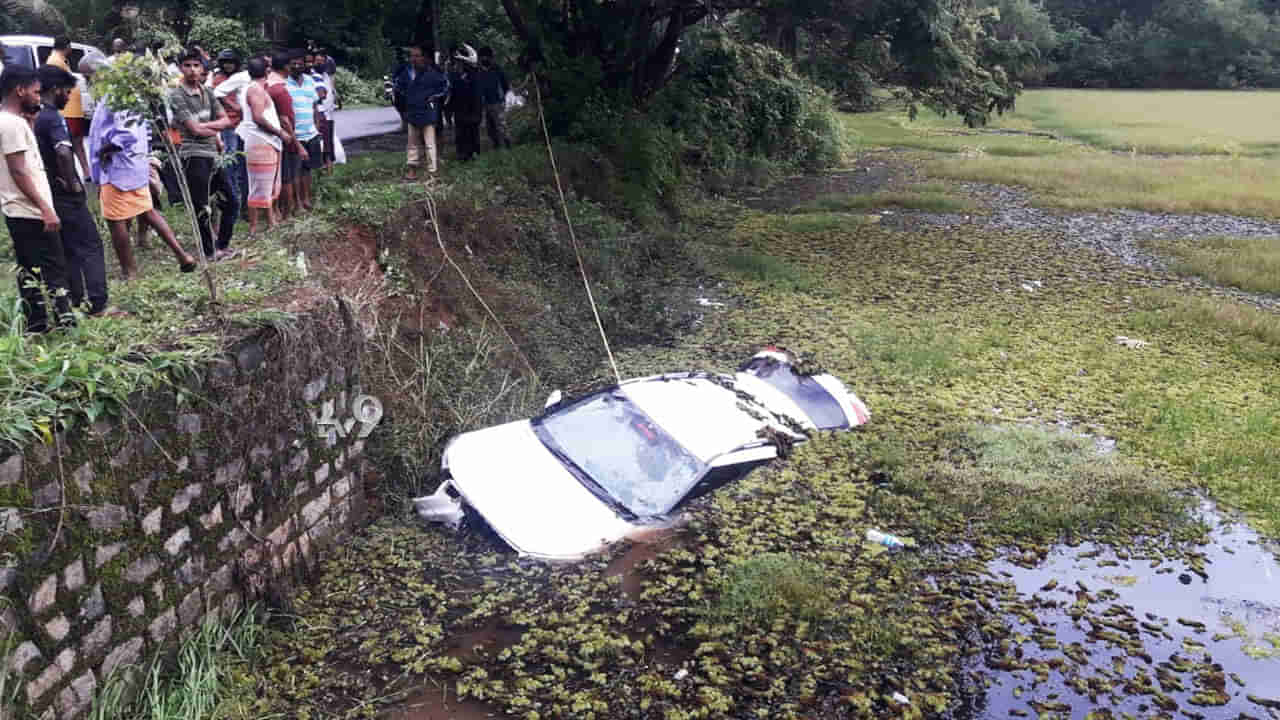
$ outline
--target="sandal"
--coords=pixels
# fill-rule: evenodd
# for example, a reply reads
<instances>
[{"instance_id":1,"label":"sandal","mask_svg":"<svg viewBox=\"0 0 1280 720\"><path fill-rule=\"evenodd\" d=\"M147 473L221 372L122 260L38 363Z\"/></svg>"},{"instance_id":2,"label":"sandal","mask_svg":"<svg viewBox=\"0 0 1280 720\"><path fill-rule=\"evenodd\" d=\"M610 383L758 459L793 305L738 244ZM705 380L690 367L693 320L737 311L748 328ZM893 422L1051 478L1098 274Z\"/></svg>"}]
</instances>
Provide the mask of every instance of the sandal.
<instances>
[{"instance_id":1,"label":"sandal","mask_svg":"<svg viewBox=\"0 0 1280 720\"><path fill-rule=\"evenodd\" d=\"M193 260L188 262L180 263L180 272L185 273L191 273L195 271L197 267L197 262Z\"/></svg>"}]
</instances>

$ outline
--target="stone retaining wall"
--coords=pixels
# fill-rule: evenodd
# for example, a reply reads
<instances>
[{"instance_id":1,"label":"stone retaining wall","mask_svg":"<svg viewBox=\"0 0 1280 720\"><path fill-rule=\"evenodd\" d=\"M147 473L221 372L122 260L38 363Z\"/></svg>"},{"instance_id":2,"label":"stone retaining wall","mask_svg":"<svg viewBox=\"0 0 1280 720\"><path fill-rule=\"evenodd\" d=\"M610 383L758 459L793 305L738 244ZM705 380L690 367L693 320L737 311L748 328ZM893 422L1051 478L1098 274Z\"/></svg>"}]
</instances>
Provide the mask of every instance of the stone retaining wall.
<instances>
[{"instance_id":1,"label":"stone retaining wall","mask_svg":"<svg viewBox=\"0 0 1280 720\"><path fill-rule=\"evenodd\" d=\"M264 330L238 342L199 376L134 397L124 418L61 434L56 445L40 445L0 458L0 598L0 639L11 632L8 687L19 681L16 717L75 718L85 715L96 691L115 670L140 666L173 647L208 616L224 617L273 586L275 579L305 570L324 546L356 527L363 510L364 443L350 407L359 394L360 336L341 322L343 315L330 308L302 319L290 333Z\"/></svg>"}]
</instances>

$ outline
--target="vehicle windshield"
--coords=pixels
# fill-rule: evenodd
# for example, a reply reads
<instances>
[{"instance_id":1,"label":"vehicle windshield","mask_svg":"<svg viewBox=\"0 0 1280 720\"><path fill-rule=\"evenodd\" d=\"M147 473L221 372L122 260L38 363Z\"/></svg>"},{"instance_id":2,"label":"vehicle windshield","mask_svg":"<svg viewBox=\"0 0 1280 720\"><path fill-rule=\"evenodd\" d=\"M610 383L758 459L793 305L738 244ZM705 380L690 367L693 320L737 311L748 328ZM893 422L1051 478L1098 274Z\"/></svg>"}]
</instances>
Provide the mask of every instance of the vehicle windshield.
<instances>
[{"instance_id":1,"label":"vehicle windshield","mask_svg":"<svg viewBox=\"0 0 1280 720\"><path fill-rule=\"evenodd\" d=\"M702 473L702 464L665 431L656 424L619 390L615 389L595 396L534 421L535 431L552 452L570 461L615 500L637 516L650 516L666 513L687 493Z\"/></svg>"}]
</instances>

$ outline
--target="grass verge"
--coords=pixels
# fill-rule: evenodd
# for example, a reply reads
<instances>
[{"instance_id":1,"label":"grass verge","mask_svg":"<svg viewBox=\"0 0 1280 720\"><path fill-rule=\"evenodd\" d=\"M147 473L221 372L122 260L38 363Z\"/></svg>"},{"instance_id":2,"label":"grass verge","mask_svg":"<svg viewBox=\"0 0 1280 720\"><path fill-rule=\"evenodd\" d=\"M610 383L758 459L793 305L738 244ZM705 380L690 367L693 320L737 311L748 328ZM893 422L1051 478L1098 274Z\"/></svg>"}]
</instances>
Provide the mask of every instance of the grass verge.
<instances>
[{"instance_id":1,"label":"grass verge","mask_svg":"<svg viewBox=\"0 0 1280 720\"><path fill-rule=\"evenodd\" d=\"M1176 259L1173 268L1178 274L1201 277L1214 284L1233 287L1253 292L1280 294L1280 237L1213 237L1204 239L1175 241L1152 239L1145 239L1140 243L1145 247L1170 254Z\"/></svg>"},{"instance_id":2,"label":"grass verge","mask_svg":"<svg viewBox=\"0 0 1280 720\"><path fill-rule=\"evenodd\" d=\"M106 680L95 697L88 720L226 720L256 718L260 720L281 716L247 715L225 705L228 689L236 677L248 674L256 657L264 630L252 608L236 614L224 625L215 619L207 619L196 632L182 642L175 667L167 668L160 658L155 658L143 676L138 677L134 668L126 668Z\"/></svg>"}]
</instances>

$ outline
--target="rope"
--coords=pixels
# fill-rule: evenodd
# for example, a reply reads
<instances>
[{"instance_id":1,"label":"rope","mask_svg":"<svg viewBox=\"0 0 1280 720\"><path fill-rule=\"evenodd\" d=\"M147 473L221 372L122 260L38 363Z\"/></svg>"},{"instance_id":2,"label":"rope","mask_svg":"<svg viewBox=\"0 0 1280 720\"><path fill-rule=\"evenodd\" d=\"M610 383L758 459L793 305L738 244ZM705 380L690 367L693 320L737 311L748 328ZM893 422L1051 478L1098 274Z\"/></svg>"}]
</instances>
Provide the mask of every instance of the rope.
<instances>
[{"instance_id":1,"label":"rope","mask_svg":"<svg viewBox=\"0 0 1280 720\"><path fill-rule=\"evenodd\" d=\"M513 337L476 289L460 266L453 260L446 247L439 227L434 199L431 188L427 187L426 204L428 212L436 238L444 258L457 272L469 290L488 314L496 323L526 366L536 383L538 379L538 374L527 357L520 348Z\"/></svg>"},{"instance_id":2,"label":"rope","mask_svg":"<svg viewBox=\"0 0 1280 720\"><path fill-rule=\"evenodd\" d=\"M571 241L596 324L617 383L621 385L622 381L617 364L611 350L592 291L568 209L547 127L539 85L536 76L531 74L530 79L535 91L541 125L562 209L568 228Z\"/></svg>"}]
</instances>

